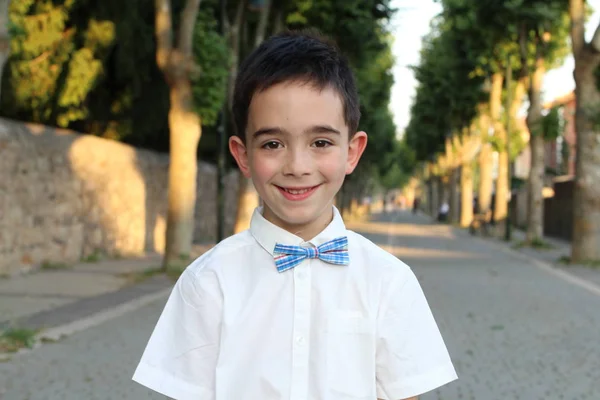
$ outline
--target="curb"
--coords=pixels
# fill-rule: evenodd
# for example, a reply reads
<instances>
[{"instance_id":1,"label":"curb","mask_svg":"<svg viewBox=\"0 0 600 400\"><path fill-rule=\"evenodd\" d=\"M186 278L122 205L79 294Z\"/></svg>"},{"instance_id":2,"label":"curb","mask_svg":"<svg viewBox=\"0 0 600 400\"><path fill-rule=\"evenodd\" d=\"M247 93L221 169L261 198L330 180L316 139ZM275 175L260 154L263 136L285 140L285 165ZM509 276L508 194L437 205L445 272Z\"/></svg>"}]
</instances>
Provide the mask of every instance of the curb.
<instances>
[{"instance_id":1,"label":"curb","mask_svg":"<svg viewBox=\"0 0 600 400\"><path fill-rule=\"evenodd\" d=\"M473 239L485 243L502 251L515 256L556 277L575 285L587 290L595 295L600 296L600 286L587 280L583 279L564 270L556 267L550 263L539 259L533 256L521 252L503 244L478 236L465 236ZM463 229L451 226L455 231L464 232Z\"/></svg>"},{"instance_id":2,"label":"curb","mask_svg":"<svg viewBox=\"0 0 600 400\"><path fill-rule=\"evenodd\" d=\"M512 254L532 264L538 268L570 283L585 289L598 296L600 296L600 286L587 280L581 278L555 266L547 262L502 245L495 243L489 242L495 246L499 246L501 250Z\"/></svg>"},{"instance_id":3,"label":"curb","mask_svg":"<svg viewBox=\"0 0 600 400\"><path fill-rule=\"evenodd\" d=\"M42 331L37 337L38 339L57 340L70 335L98 325L109 320L113 319L140 308L162 298L166 298L170 293L172 289L168 288L151 294L146 295L130 301L121 304L117 307L95 313L80 319Z\"/></svg>"},{"instance_id":4,"label":"curb","mask_svg":"<svg viewBox=\"0 0 600 400\"><path fill-rule=\"evenodd\" d=\"M14 321L0 321L0 331L14 325L26 329L42 331L37 335L38 339L58 340L63 336L69 335L97 325L142 307L154 301L167 296L171 291L174 284L169 278L162 276L155 276L139 284L128 286L119 290L83 299L52 309L36 313Z\"/></svg>"}]
</instances>

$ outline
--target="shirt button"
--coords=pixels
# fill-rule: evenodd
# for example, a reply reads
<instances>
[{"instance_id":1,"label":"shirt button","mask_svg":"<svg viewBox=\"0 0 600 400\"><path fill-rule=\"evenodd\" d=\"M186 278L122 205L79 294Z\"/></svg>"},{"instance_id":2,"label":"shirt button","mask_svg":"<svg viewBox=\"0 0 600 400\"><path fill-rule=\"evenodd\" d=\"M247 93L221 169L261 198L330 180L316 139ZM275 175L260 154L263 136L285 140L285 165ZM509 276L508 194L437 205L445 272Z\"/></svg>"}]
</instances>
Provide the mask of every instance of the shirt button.
<instances>
[{"instance_id":1,"label":"shirt button","mask_svg":"<svg viewBox=\"0 0 600 400\"><path fill-rule=\"evenodd\" d=\"M306 278L306 272L304 271L298 271L297 276L298 279L302 280Z\"/></svg>"},{"instance_id":2,"label":"shirt button","mask_svg":"<svg viewBox=\"0 0 600 400\"><path fill-rule=\"evenodd\" d=\"M296 343L299 345L303 345L305 340L303 336L297 336L296 339Z\"/></svg>"}]
</instances>

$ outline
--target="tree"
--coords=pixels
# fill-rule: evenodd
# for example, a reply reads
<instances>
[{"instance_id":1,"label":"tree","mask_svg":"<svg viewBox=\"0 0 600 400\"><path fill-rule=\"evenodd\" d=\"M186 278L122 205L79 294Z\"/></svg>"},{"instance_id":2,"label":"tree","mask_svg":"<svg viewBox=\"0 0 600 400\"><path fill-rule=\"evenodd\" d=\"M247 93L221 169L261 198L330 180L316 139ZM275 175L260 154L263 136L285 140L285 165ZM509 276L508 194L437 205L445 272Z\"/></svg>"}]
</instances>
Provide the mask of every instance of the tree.
<instances>
[{"instance_id":1,"label":"tree","mask_svg":"<svg viewBox=\"0 0 600 400\"><path fill-rule=\"evenodd\" d=\"M600 260L600 186L597 178L600 174L600 139L600 125L598 115L598 110L600 106L600 92L597 87L595 73L600 63L600 24L598 25L590 42L586 42L584 35L585 9L585 0L569 0L569 11L571 22L571 29L570 33L575 66L574 75L575 79L576 111L577 152L575 186L573 207L574 217L573 223L572 260L576 262L583 262L595 260Z\"/></svg>"},{"instance_id":2,"label":"tree","mask_svg":"<svg viewBox=\"0 0 600 400\"><path fill-rule=\"evenodd\" d=\"M155 0L157 52L156 60L159 67L164 74L170 90L169 126L170 136L170 155L166 245L162 268L166 269L175 264L181 258L189 257L193 236L195 201L196 203L197 149L201 134L201 118L194 110L193 95L191 81L193 75L198 73L193 57L193 36L200 0L187 0L185 7L181 14L176 41L173 37L173 21L170 0Z\"/></svg>"},{"instance_id":3,"label":"tree","mask_svg":"<svg viewBox=\"0 0 600 400\"><path fill-rule=\"evenodd\" d=\"M0 0L0 90L2 85L2 79L4 67L9 55L10 51L9 23L9 6L10 0ZM1 91L0 94L1 97Z\"/></svg>"},{"instance_id":4,"label":"tree","mask_svg":"<svg viewBox=\"0 0 600 400\"><path fill-rule=\"evenodd\" d=\"M485 104L479 105L479 129L481 141L481 146L478 158L479 174L478 207L479 212L487 216L491 208L493 180L492 171L493 164L492 155L492 147L489 136L490 126L489 107Z\"/></svg>"},{"instance_id":5,"label":"tree","mask_svg":"<svg viewBox=\"0 0 600 400\"><path fill-rule=\"evenodd\" d=\"M25 120L63 127L68 127L71 122L85 118L89 113L89 108L85 101L103 71L102 62L106 57L115 37L115 24L100 14L95 18L80 18L80 9L74 0L58 3L27 0L11 2L9 12L11 31L11 55L3 82L2 105L2 114Z\"/></svg>"},{"instance_id":6,"label":"tree","mask_svg":"<svg viewBox=\"0 0 600 400\"><path fill-rule=\"evenodd\" d=\"M472 179L471 164L479 144L479 139L475 135L475 128L473 124L478 108L483 98L483 77L471 74L477 65L477 58L473 56L465 29L470 25L465 23L472 17L452 9L447 9L433 27L432 32L424 41L420 64L415 69L415 75L419 84L416 97L411 110L411 119L406 133L408 142L416 149L418 158L422 161L429 160L437 153L442 153L437 158L434 175L438 176L430 179L430 203L433 207L433 213L441 201L448 201L450 206L450 221L468 225L472 217ZM459 201L458 190L460 186L462 201ZM446 184L440 188L440 182Z\"/></svg>"},{"instance_id":7,"label":"tree","mask_svg":"<svg viewBox=\"0 0 600 400\"><path fill-rule=\"evenodd\" d=\"M568 23L566 4L560 1L549 2L545 1L530 0L525 2L517 17L521 62L524 73L529 81L528 89L529 107L526 121L530 135L531 167L528 181L527 224L526 241L531 244L541 240L544 232L543 226L544 204L542 192L544 183L544 142L546 135L543 128L542 103L542 88L544 75L547 69L562 62L566 54L568 31Z\"/></svg>"}]
</instances>

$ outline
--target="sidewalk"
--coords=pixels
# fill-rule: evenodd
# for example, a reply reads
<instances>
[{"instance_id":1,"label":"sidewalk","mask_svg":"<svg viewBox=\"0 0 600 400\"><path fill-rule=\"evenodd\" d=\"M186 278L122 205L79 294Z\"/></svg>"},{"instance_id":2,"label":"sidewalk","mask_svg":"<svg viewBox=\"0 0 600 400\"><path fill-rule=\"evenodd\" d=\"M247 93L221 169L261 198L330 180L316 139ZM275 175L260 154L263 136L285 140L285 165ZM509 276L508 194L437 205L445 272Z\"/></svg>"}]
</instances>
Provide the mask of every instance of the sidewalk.
<instances>
[{"instance_id":1,"label":"sidewalk","mask_svg":"<svg viewBox=\"0 0 600 400\"><path fill-rule=\"evenodd\" d=\"M465 238L478 238L487 242L491 242L505 249L505 251L513 251L530 259L536 260L553 269L559 270L589 282L600 288L600 268L574 264L569 264L564 261L570 259L571 251L571 243L565 240L549 237L544 237L543 241L549 244L551 248L533 248L520 245L525 241L526 236L526 232L513 227L511 234L511 241L507 242L501 238L492 236L488 237L483 237L480 235L471 236L466 228L461 228L457 226L453 226L457 233ZM435 222L433 218L427 214L420 212L420 215L429 219Z\"/></svg>"},{"instance_id":2,"label":"sidewalk","mask_svg":"<svg viewBox=\"0 0 600 400\"><path fill-rule=\"evenodd\" d=\"M123 307L131 308L131 303L141 306L170 290L174 281L163 274L151 273L160 267L162 258L158 253L140 258L110 259L94 262L83 262L67 267L41 269L32 273L0 280L0 331L10 328L14 328L41 331L41 338L58 327L64 327L54 334L68 334L78 330L76 325L87 319L86 326L93 324L93 318L102 319L102 315ZM198 245L193 248L192 255L194 259L209 249L210 245Z\"/></svg>"}]
</instances>

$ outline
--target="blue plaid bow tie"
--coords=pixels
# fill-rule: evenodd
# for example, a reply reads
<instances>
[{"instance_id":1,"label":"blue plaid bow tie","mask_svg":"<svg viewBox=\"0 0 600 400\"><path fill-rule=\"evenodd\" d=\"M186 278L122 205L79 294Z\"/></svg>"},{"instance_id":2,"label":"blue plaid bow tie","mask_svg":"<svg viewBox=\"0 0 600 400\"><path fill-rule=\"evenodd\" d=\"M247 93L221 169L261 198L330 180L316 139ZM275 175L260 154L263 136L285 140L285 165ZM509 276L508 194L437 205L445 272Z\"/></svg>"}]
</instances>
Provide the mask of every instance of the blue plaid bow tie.
<instances>
[{"instance_id":1,"label":"blue plaid bow tie","mask_svg":"<svg viewBox=\"0 0 600 400\"><path fill-rule=\"evenodd\" d=\"M322 244L316 248L307 248L299 246L291 245L276 244L273 254L275 259L276 266L278 271L282 272L295 267L301 263L305 258L318 258L325 262L338 265L346 265L349 263L348 242L347 237L343 236L329 241Z\"/></svg>"}]
</instances>

